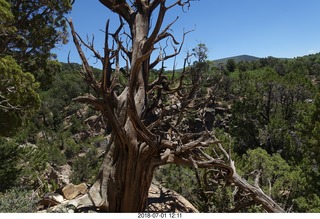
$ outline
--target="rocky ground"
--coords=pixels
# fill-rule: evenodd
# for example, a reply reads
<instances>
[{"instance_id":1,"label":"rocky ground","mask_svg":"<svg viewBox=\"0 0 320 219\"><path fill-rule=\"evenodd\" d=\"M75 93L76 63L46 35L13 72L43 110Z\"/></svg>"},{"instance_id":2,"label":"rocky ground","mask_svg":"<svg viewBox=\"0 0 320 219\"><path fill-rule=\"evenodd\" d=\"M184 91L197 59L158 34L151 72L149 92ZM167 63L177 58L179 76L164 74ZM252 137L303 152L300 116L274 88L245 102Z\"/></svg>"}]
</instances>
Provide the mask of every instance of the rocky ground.
<instances>
[{"instance_id":1,"label":"rocky ground","mask_svg":"<svg viewBox=\"0 0 320 219\"><path fill-rule=\"evenodd\" d=\"M57 190L53 193L46 194L38 203L38 213L66 213L85 212L90 213L101 212L96 208L85 208L77 209L73 206L69 204L70 201L83 195L85 195L88 190L88 186L84 183L77 185L69 184ZM148 205L146 209L147 212L177 212L175 213L183 212L194 213L199 212L190 202L180 195L174 191L164 188L157 182L153 182L149 190Z\"/></svg>"}]
</instances>

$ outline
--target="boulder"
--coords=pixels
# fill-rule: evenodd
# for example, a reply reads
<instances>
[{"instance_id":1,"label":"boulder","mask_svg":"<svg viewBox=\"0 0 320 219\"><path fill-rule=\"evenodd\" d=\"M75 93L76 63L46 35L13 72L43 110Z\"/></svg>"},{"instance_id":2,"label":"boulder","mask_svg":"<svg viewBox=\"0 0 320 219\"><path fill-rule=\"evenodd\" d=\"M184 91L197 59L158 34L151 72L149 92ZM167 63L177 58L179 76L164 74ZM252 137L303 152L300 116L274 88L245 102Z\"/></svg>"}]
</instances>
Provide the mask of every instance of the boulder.
<instances>
[{"instance_id":1,"label":"boulder","mask_svg":"<svg viewBox=\"0 0 320 219\"><path fill-rule=\"evenodd\" d=\"M84 183L82 183L78 185L68 184L67 186L63 187L61 191L63 196L68 200L71 200L80 195L82 195L86 194L87 190L88 189L86 184Z\"/></svg>"},{"instance_id":2,"label":"boulder","mask_svg":"<svg viewBox=\"0 0 320 219\"><path fill-rule=\"evenodd\" d=\"M39 201L37 205L38 205L38 209L41 209L55 206L63 202L64 201L64 197L61 195L57 193L50 193L48 194L47 194Z\"/></svg>"},{"instance_id":3,"label":"boulder","mask_svg":"<svg viewBox=\"0 0 320 219\"><path fill-rule=\"evenodd\" d=\"M149 192L148 199L148 203L146 211L153 212L173 212L177 213L181 212L190 213L199 213L199 211L186 199L182 196L176 192L172 190L170 190L160 186L158 183L153 182L150 187Z\"/></svg>"}]
</instances>

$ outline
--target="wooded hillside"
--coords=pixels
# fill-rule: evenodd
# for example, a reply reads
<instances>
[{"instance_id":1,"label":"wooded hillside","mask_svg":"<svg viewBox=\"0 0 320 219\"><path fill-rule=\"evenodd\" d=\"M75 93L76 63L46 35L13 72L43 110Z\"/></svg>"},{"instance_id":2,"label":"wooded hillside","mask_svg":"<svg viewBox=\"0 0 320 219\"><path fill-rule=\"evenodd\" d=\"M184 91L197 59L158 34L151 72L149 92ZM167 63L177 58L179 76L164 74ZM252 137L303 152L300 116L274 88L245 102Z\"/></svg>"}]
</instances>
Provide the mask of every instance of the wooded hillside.
<instances>
[{"instance_id":1,"label":"wooded hillside","mask_svg":"<svg viewBox=\"0 0 320 219\"><path fill-rule=\"evenodd\" d=\"M319 101L320 53L290 60L267 58L252 62L238 63L234 72L229 72L226 67L223 71L213 65L203 74L206 79L202 89L215 88L214 102L207 111L207 126L213 126L224 145L227 145L237 165L238 170L244 178L258 185L287 211L302 212L318 212L318 171L319 159L317 147L319 146ZM34 203L44 195L68 183L78 184L84 182L88 184L92 183L99 167L99 163L108 143L108 124L104 124L90 107L72 101L75 97L90 92L90 88L85 85L74 70L82 67L77 64L60 63L51 83L46 90L39 90L41 105L36 114L10 138L1 137L1 193L2 211L9 211L5 204L10 201L10 195L18 196L18 202L25 203L27 198L32 195ZM224 212L236 210L234 192L231 187L226 187L222 184L209 184L201 179L205 171L173 166L166 166L157 170L155 178L166 187L173 189L188 198L199 211L212 212ZM66 169L71 169L69 178L51 177L54 172L62 172ZM197 129L199 121L194 121L191 113L188 119L191 129ZM240 210L243 211L260 211L259 207L251 207ZM173 72L167 71L166 76L171 77ZM245 66L245 71L239 70ZM35 209L30 207L27 211Z\"/></svg>"}]
</instances>

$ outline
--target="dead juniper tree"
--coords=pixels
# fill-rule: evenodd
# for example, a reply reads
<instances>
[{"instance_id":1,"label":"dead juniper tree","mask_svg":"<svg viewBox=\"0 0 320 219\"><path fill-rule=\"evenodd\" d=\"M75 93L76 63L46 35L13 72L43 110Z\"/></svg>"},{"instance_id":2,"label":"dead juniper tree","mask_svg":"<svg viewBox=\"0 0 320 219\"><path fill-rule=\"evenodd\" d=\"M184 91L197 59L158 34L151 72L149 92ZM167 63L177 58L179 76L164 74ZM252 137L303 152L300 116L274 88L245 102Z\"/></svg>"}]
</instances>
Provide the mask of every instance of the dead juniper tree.
<instances>
[{"instance_id":1,"label":"dead juniper tree","mask_svg":"<svg viewBox=\"0 0 320 219\"><path fill-rule=\"evenodd\" d=\"M179 44L170 31L174 21L163 28L163 23L167 11L175 7L180 7L184 10L190 6L191 0L177 0L173 1L159 0L137 0L133 1L117 0L99 0L102 4L113 12L119 15L120 24L113 34L109 32L109 20L106 24L104 54L100 54L91 43L85 42L75 31L71 20L70 23L73 39L83 64L83 68L80 73L83 78L93 89L95 93L77 97L77 101L88 104L101 113L102 118L112 127L111 140L107 150L97 179L86 195L70 202L78 208L92 206L110 212L133 212L144 211L146 207L149 189L155 168L168 164L184 165L199 168L208 168L218 170L221 175L209 177L223 177L224 180L235 184L248 193L256 202L261 204L269 211L279 212L284 211L258 188L251 186L237 175L232 160L215 137L213 131L208 129L203 124L201 129L190 129L186 124L185 116L192 112L198 112L197 120L203 121L203 115L201 111L210 101L212 95L209 90L206 95L198 96L200 77L194 76L188 81L188 75L193 68L184 67L182 72L171 78L167 77L162 70L158 71L156 80L150 81L150 73L153 68L176 56L180 53L186 32ZM88 47L102 63L103 67L101 75L95 75L90 67L81 46ZM206 152L206 148L212 147L216 147L217 157L210 156ZM120 68L120 59L127 63L124 68ZM168 54L168 45L173 48L172 53ZM150 56L154 53L159 55ZM151 20L152 15L155 19Z\"/></svg>"}]
</instances>

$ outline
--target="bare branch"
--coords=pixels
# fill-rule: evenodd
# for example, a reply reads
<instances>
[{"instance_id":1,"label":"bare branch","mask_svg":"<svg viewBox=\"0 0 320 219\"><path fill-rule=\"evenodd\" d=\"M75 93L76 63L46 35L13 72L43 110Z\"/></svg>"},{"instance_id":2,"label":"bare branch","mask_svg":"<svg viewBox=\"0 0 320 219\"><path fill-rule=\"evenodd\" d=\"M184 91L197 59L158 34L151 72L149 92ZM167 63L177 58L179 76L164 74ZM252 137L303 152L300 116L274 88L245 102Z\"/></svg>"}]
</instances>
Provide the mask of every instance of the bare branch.
<instances>
[{"instance_id":1,"label":"bare branch","mask_svg":"<svg viewBox=\"0 0 320 219\"><path fill-rule=\"evenodd\" d=\"M249 200L249 201L241 203L235 206L236 207L229 211L230 212L234 212L234 213L238 212L243 209L253 205L255 205L255 204L254 200Z\"/></svg>"},{"instance_id":2,"label":"bare branch","mask_svg":"<svg viewBox=\"0 0 320 219\"><path fill-rule=\"evenodd\" d=\"M172 34L168 32L170 27L177 21L179 17L177 17L173 22L166 27L166 29L165 29L159 34L155 40L155 43L157 43L164 39L169 37L173 40L174 44L178 45L179 43Z\"/></svg>"},{"instance_id":3,"label":"bare branch","mask_svg":"<svg viewBox=\"0 0 320 219\"><path fill-rule=\"evenodd\" d=\"M187 151L190 151L200 146L201 147L207 147L211 144L215 144L220 142L221 141L209 140L211 139L205 140L208 138L205 136L201 136L200 138L194 141L188 143L182 146L181 147L180 151L182 152L180 153L183 153Z\"/></svg>"},{"instance_id":4,"label":"bare branch","mask_svg":"<svg viewBox=\"0 0 320 219\"><path fill-rule=\"evenodd\" d=\"M80 96L73 99L73 100L81 103L85 103L90 105L94 107L97 111L103 112L104 110L103 103L101 102L96 98L92 95L88 95L86 96Z\"/></svg>"},{"instance_id":5,"label":"bare branch","mask_svg":"<svg viewBox=\"0 0 320 219\"><path fill-rule=\"evenodd\" d=\"M71 29L71 31L74 43L77 49L79 55L83 64L83 67L85 71L85 73L83 76L83 77L90 85L96 91L98 91L99 85L98 87L98 83L88 62L86 57L85 56L78 39L78 35L75 31L72 20L71 18L68 22Z\"/></svg>"},{"instance_id":6,"label":"bare branch","mask_svg":"<svg viewBox=\"0 0 320 219\"><path fill-rule=\"evenodd\" d=\"M261 204L264 209L269 212L273 212L284 213L285 211L276 203L269 197L265 194L264 193L261 189L251 185L246 181L239 176L235 171L235 169L234 168L234 173L231 179L229 180L232 182L237 186L244 191L248 192L250 196L254 200L256 204Z\"/></svg>"},{"instance_id":7,"label":"bare branch","mask_svg":"<svg viewBox=\"0 0 320 219\"><path fill-rule=\"evenodd\" d=\"M163 0L154 0L150 3L149 8L150 13L152 13L159 5L160 4L166 2Z\"/></svg>"},{"instance_id":8,"label":"bare branch","mask_svg":"<svg viewBox=\"0 0 320 219\"><path fill-rule=\"evenodd\" d=\"M95 50L94 45L94 37L93 35L92 41L91 43L87 43L81 38L79 34L76 33L77 37L83 45L89 49L89 50L93 52L94 56L102 62L103 60L103 59L99 53L99 52Z\"/></svg>"},{"instance_id":9,"label":"bare branch","mask_svg":"<svg viewBox=\"0 0 320 219\"><path fill-rule=\"evenodd\" d=\"M1 95L1 92L0 95L0 109L4 110L5 112L12 111L21 111L23 108L20 106L19 105L15 106L10 103L9 104L9 99L8 99L5 97Z\"/></svg>"},{"instance_id":10,"label":"bare branch","mask_svg":"<svg viewBox=\"0 0 320 219\"><path fill-rule=\"evenodd\" d=\"M133 15L134 11L126 2L127 1L123 1L105 0L99 0L100 2L112 11L118 14L122 17L129 23L130 23L130 19L131 15L132 13Z\"/></svg>"},{"instance_id":11,"label":"bare branch","mask_svg":"<svg viewBox=\"0 0 320 219\"><path fill-rule=\"evenodd\" d=\"M167 8L165 6L165 1L163 1L160 6L160 8L156 24L155 25L154 29L152 33L146 42L143 50L145 51L153 47L152 45L154 45L157 37L160 31L160 29L162 25Z\"/></svg>"},{"instance_id":12,"label":"bare branch","mask_svg":"<svg viewBox=\"0 0 320 219\"><path fill-rule=\"evenodd\" d=\"M184 11L184 6L187 6L189 10L190 5L190 1L192 0L188 0L184 1L182 0L177 0L175 3L167 7L169 9L170 9L176 6L177 5L181 6Z\"/></svg>"},{"instance_id":13,"label":"bare branch","mask_svg":"<svg viewBox=\"0 0 320 219\"><path fill-rule=\"evenodd\" d=\"M186 35L193 31L194 30L189 30L191 31L184 32L182 39L182 42L180 44L179 49L174 49L175 52L169 55L166 55L163 57L158 56L158 57L154 62L150 64L150 69L154 68L157 65L162 61L164 61L174 57L178 55L181 51L184 44ZM178 43L172 35L168 33L164 33L162 37L160 38L162 39L166 38L170 36L174 41L176 45ZM159 39L158 42L160 39L159 37Z\"/></svg>"},{"instance_id":14,"label":"bare branch","mask_svg":"<svg viewBox=\"0 0 320 219\"><path fill-rule=\"evenodd\" d=\"M102 79L101 88L104 92L105 91L110 87L111 81L111 74L112 72L109 54L110 52L108 39L109 33L109 20L107 20L105 30L105 35L104 54L103 64Z\"/></svg>"}]
</instances>

